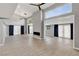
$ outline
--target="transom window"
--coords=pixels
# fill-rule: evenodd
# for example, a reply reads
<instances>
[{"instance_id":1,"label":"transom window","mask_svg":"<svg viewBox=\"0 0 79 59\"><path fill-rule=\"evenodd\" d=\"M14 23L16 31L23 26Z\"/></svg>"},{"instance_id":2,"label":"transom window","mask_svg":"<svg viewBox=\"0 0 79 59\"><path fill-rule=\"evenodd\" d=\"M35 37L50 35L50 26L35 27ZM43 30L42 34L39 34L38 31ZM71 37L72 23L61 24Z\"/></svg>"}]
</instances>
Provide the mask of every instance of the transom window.
<instances>
[{"instance_id":1,"label":"transom window","mask_svg":"<svg viewBox=\"0 0 79 59\"><path fill-rule=\"evenodd\" d=\"M72 11L72 4L65 4L63 5L58 7L54 9L52 9L48 11L45 12L45 18L48 18L58 16L63 15L69 13L73 12Z\"/></svg>"}]
</instances>

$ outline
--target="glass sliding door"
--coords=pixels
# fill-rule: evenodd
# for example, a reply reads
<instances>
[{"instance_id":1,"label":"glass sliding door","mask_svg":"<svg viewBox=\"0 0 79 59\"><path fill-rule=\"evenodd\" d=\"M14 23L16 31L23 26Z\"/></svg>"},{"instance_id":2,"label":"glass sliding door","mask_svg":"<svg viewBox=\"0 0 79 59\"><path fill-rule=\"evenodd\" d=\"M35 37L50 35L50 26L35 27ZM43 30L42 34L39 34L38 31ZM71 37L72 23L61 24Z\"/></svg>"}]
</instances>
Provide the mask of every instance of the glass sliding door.
<instances>
[{"instance_id":1,"label":"glass sliding door","mask_svg":"<svg viewBox=\"0 0 79 59\"><path fill-rule=\"evenodd\" d=\"M58 28L59 36L59 37L63 37L63 25L60 25L58 26L59 30Z\"/></svg>"},{"instance_id":2,"label":"glass sliding door","mask_svg":"<svg viewBox=\"0 0 79 59\"><path fill-rule=\"evenodd\" d=\"M20 26L14 26L14 35L16 35L20 34Z\"/></svg>"},{"instance_id":3,"label":"glass sliding door","mask_svg":"<svg viewBox=\"0 0 79 59\"><path fill-rule=\"evenodd\" d=\"M71 29L70 24L63 24L58 26L58 30L59 34L58 33L59 37L68 38L70 39L71 37Z\"/></svg>"},{"instance_id":4,"label":"glass sliding door","mask_svg":"<svg viewBox=\"0 0 79 59\"><path fill-rule=\"evenodd\" d=\"M70 24L66 24L68 25L64 25L64 37L66 38L70 38L71 36Z\"/></svg>"}]
</instances>

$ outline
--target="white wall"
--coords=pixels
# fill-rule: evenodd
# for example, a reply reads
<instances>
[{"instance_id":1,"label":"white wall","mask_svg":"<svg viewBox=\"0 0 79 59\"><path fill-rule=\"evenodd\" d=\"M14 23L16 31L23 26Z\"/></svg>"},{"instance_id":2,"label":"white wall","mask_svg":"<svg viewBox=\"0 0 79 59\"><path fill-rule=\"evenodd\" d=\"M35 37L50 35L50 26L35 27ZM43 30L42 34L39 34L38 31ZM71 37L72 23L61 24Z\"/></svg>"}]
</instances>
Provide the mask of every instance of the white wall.
<instances>
[{"instance_id":1,"label":"white wall","mask_svg":"<svg viewBox=\"0 0 79 59\"><path fill-rule=\"evenodd\" d=\"M10 18L13 14L16 8L17 4L15 3L0 3L0 17Z\"/></svg>"},{"instance_id":2,"label":"white wall","mask_svg":"<svg viewBox=\"0 0 79 59\"><path fill-rule=\"evenodd\" d=\"M41 36L42 32L41 34L42 29L41 31L42 27L41 28L42 24L41 17L41 12L37 11L39 12L34 13L32 17L33 21L33 32L39 32L40 34L40 36L37 38L41 38Z\"/></svg>"},{"instance_id":3,"label":"white wall","mask_svg":"<svg viewBox=\"0 0 79 59\"><path fill-rule=\"evenodd\" d=\"M49 19L44 21L44 26L47 25L48 25L61 24L68 24L66 23L70 24L68 23L74 23L74 15L69 15L67 16L61 17ZM54 35L54 27L51 28L53 29L48 30L47 31L45 26L44 30L45 28L44 33L46 35L51 36L51 34L53 38Z\"/></svg>"},{"instance_id":4,"label":"white wall","mask_svg":"<svg viewBox=\"0 0 79 59\"><path fill-rule=\"evenodd\" d=\"M33 31L36 32L41 32L41 17L40 12L36 12L35 14L34 12L33 19Z\"/></svg>"},{"instance_id":5,"label":"white wall","mask_svg":"<svg viewBox=\"0 0 79 59\"><path fill-rule=\"evenodd\" d=\"M67 16L61 17L49 19L44 21L44 24L46 25L49 24L47 25L52 24L60 24L73 23L74 21L74 15L69 15Z\"/></svg>"},{"instance_id":6,"label":"white wall","mask_svg":"<svg viewBox=\"0 0 79 59\"><path fill-rule=\"evenodd\" d=\"M25 20L9 20L5 21L5 22L7 26L8 27L8 25L14 25L14 27L17 26L21 27L19 26L24 25L25 25ZM18 33L19 34L21 32L19 32L15 33L15 35ZM7 34L9 35L9 31ZM8 29L7 27L7 31ZM21 28L17 28L19 29ZM16 30L15 29L15 31L16 31ZM18 31L19 31L20 30L18 30Z\"/></svg>"},{"instance_id":7,"label":"white wall","mask_svg":"<svg viewBox=\"0 0 79 59\"><path fill-rule=\"evenodd\" d=\"M20 26L25 24L24 21L25 20L14 20L4 19L0 19L0 44L4 43L2 42L6 40L4 39L9 36L9 25L11 25Z\"/></svg>"},{"instance_id":8,"label":"white wall","mask_svg":"<svg viewBox=\"0 0 79 59\"><path fill-rule=\"evenodd\" d=\"M74 34L73 32L74 36L74 40L73 43L74 45L73 46L74 48L79 50L79 3L75 3L71 6L73 6L73 11L72 9L74 16L75 14L74 20L75 18L74 23Z\"/></svg>"},{"instance_id":9,"label":"white wall","mask_svg":"<svg viewBox=\"0 0 79 59\"><path fill-rule=\"evenodd\" d=\"M5 19L7 20L2 20L2 22L3 22L7 25L24 25L25 23L25 21L23 20L15 20Z\"/></svg>"},{"instance_id":10,"label":"white wall","mask_svg":"<svg viewBox=\"0 0 79 59\"><path fill-rule=\"evenodd\" d=\"M4 38L3 26L3 23L0 22L0 46L3 42Z\"/></svg>"},{"instance_id":11,"label":"white wall","mask_svg":"<svg viewBox=\"0 0 79 59\"><path fill-rule=\"evenodd\" d=\"M22 26L14 26L14 35L20 35L20 32L21 28L20 27Z\"/></svg>"}]
</instances>

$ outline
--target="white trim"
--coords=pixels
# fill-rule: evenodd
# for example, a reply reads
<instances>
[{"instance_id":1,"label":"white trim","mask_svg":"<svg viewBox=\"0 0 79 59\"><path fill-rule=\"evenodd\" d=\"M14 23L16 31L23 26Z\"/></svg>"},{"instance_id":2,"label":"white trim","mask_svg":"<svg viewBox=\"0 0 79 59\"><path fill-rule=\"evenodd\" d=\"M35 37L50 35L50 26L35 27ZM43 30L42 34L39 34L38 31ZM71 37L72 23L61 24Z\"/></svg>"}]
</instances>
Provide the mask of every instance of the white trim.
<instances>
[{"instance_id":1,"label":"white trim","mask_svg":"<svg viewBox=\"0 0 79 59\"><path fill-rule=\"evenodd\" d=\"M73 47L74 49L79 50L79 48Z\"/></svg>"},{"instance_id":2,"label":"white trim","mask_svg":"<svg viewBox=\"0 0 79 59\"><path fill-rule=\"evenodd\" d=\"M79 51L79 49L75 47L75 16L74 14L73 25L73 49L78 49Z\"/></svg>"}]
</instances>

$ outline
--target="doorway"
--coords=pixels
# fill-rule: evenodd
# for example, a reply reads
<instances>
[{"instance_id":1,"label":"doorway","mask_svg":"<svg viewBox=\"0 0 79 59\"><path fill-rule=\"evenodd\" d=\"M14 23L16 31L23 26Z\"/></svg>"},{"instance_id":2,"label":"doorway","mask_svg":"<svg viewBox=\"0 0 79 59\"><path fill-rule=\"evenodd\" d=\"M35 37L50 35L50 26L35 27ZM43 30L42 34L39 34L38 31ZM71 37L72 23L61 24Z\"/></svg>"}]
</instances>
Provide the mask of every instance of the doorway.
<instances>
[{"instance_id":1,"label":"doorway","mask_svg":"<svg viewBox=\"0 0 79 59\"><path fill-rule=\"evenodd\" d=\"M14 34L14 26L13 25L9 25L9 36L13 36Z\"/></svg>"},{"instance_id":2,"label":"doorway","mask_svg":"<svg viewBox=\"0 0 79 59\"><path fill-rule=\"evenodd\" d=\"M58 24L54 25L54 36L57 37L58 37Z\"/></svg>"},{"instance_id":3,"label":"doorway","mask_svg":"<svg viewBox=\"0 0 79 59\"><path fill-rule=\"evenodd\" d=\"M21 34L24 34L24 26L21 26Z\"/></svg>"},{"instance_id":4,"label":"doorway","mask_svg":"<svg viewBox=\"0 0 79 59\"><path fill-rule=\"evenodd\" d=\"M17 25L9 25L9 36L17 35L24 34L24 26L22 25L23 26Z\"/></svg>"},{"instance_id":5,"label":"doorway","mask_svg":"<svg viewBox=\"0 0 79 59\"><path fill-rule=\"evenodd\" d=\"M61 37L71 39L73 39L73 24L63 24L58 26L58 30L59 34L58 33L59 37Z\"/></svg>"},{"instance_id":6,"label":"doorway","mask_svg":"<svg viewBox=\"0 0 79 59\"><path fill-rule=\"evenodd\" d=\"M14 26L14 35L20 35L20 26Z\"/></svg>"},{"instance_id":7,"label":"doorway","mask_svg":"<svg viewBox=\"0 0 79 59\"><path fill-rule=\"evenodd\" d=\"M29 25L28 26L28 34L33 34L33 25L31 24Z\"/></svg>"}]
</instances>

